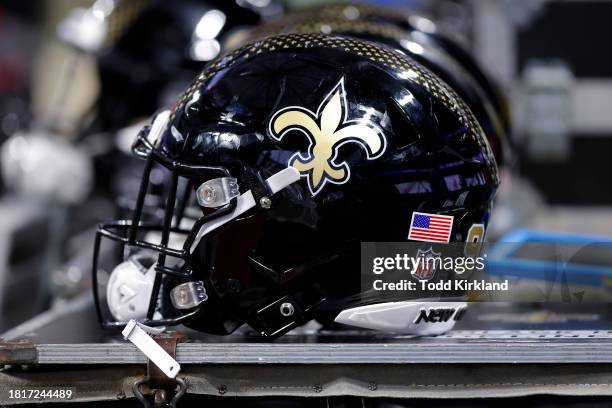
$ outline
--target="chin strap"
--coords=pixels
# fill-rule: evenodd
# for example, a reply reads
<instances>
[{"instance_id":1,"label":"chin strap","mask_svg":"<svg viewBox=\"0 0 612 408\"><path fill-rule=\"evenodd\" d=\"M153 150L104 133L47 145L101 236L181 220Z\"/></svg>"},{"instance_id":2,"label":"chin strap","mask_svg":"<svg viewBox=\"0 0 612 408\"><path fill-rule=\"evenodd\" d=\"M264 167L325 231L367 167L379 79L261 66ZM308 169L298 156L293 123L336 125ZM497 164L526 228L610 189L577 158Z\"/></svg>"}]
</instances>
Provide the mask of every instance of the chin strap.
<instances>
[{"instance_id":1,"label":"chin strap","mask_svg":"<svg viewBox=\"0 0 612 408\"><path fill-rule=\"evenodd\" d=\"M237 197L237 203L235 209L228 214L219 217L201 226L191 247L189 252L193 252L203 237L212 231L218 228L243 214L257 205L255 198L252 191L249 190ZM271 194L275 194L294 183L300 179L300 174L298 170L293 167L289 167L271 176L265 181Z\"/></svg>"}]
</instances>

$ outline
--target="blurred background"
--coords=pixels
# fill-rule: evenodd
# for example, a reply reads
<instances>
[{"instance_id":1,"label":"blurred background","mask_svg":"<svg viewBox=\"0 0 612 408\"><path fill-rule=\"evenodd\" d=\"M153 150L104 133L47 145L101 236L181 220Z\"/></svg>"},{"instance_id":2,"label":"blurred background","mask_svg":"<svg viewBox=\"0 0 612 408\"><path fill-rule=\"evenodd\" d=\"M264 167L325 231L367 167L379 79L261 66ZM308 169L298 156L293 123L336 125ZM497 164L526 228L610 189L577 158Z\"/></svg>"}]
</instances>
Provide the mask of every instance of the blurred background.
<instances>
[{"instance_id":1,"label":"blurred background","mask_svg":"<svg viewBox=\"0 0 612 408\"><path fill-rule=\"evenodd\" d=\"M89 277L95 224L130 211L140 180L140 164L130 157L130 144L138 130L159 108L169 106L208 61L256 37L257 27L281 21L286 15L314 5L322 6L334 2L301 0L182 0L178 1L132 0L29 0L0 0L0 128L2 183L0 190L0 332L52 306L89 291ZM484 89L492 88L503 137L502 182L489 231L489 240L499 239L516 230L536 231L550 241L569 236L594 237L610 242L612 234L612 195L608 175L612 173L612 112L612 57L607 51L612 29L608 21L612 11L612 1L566 0L381 0L360 3L400 8L418 19L410 20L410 30L441 36L471 57L460 64L477 64L474 80ZM357 20L361 9L343 4L342 18ZM609 270L598 270L594 285L609 286ZM599 254L598 266L611 264Z\"/></svg>"}]
</instances>

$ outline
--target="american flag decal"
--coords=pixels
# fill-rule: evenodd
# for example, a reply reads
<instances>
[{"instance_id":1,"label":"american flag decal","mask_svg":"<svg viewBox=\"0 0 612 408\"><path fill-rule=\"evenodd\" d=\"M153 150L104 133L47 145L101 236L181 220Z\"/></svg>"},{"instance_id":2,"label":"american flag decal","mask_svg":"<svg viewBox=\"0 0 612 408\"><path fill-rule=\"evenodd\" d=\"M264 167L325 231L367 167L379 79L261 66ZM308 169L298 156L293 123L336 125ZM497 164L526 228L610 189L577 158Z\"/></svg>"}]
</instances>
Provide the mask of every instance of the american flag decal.
<instances>
[{"instance_id":1,"label":"american flag decal","mask_svg":"<svg viewBox=\"0 0 612 408\"><path fill-rule=\"evenodd\" d=\"M430 214L417 212L413 212L410 229L407 239L419 241L433 242L448 243L450 240L450 235L452 230L453 220L453 216Z\"/></svg>"}]
</instances>

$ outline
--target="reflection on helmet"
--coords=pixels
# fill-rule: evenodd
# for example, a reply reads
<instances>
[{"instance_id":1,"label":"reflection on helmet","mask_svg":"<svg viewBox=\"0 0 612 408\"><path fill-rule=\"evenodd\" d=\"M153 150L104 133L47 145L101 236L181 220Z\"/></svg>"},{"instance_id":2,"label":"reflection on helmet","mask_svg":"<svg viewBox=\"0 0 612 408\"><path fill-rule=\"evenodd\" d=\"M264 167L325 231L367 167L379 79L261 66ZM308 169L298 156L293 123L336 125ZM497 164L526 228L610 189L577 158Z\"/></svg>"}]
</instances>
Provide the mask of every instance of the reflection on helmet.
<instances>
[{"instance_id":1,"label":"reflection on helmet","mask_svg":"<svg viewBox=\"0 0 612 408\"><path fill-rule=\"evenodd\" d=\"M179 99L170 114L159 115L142 131L134 151L147 160L133 219L100 225L96 248L102 239L110 239L122 246L123 262L145 250L156 251L155 276L143 322L154 325L185 323L193 329L227 335L245 322L263 336L276 337L320 314L345 316L342 321L355 321L345 311L381 304L377 294L360 286L360 242L406 241L414 212L453 216L449 241L465 241L473 224L487 225L491 202L498 184L498 169L489 145L478 122L461 98L435 75L409 57L385 47L349 37L295 34L268 38L246 46L210 64ZM141 217L151 173L162 166L170 172L163 221L150 223ZM124 325L106 311L98 295L103 291L94 265L94 288L99 317L105 326ZM187 289L199 294L197 285L172 292L178 285L201 281L207 296L187 296ZM179 292L191 299L199 299L191 309L175 308L181 301L171 297ZM229 203L217 208L198 205L197 191L216 202ZM394 308L376 306L378 315ZM416 300L404 294L397 301ZM375 327L400 327L393 323ZM240 196L233 194L236 183Z\"/></svg>"},{"instance_id":2,"label":"reflection on helmet","mask_svg":"<svg viewBox=\"0 0 612 408\"><path fill-rule=\"evenodd\" d=\"M418 15L400 10L366 5L350 4L336 4L320 7L306 8L288 15L281 20L256 27L252 31L252 38L263 38L275 34L304 33L341 34L383 44L405 53L429 69L452 87L467 104L481 125L491 145L497 161L500 165L511 158L510 121L508 110L508 103L499 88L482 70L477 62L448 34L440 31L434 22Z\"/></svg>"}]
</instances>

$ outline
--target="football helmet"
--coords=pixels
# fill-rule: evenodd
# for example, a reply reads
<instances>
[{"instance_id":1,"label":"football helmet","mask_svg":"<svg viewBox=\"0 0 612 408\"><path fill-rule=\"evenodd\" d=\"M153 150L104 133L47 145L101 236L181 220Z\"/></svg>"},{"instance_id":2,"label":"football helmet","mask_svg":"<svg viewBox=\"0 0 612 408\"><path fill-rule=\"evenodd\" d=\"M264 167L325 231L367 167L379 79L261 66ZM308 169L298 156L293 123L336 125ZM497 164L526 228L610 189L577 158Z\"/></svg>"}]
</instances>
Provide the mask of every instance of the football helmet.
<instances>
[{"instance_id":1,"label":"football helmet","mask_svg":"<svg viewBox=\"0 0 612 408\"><path fill-rule=\"evenodd\" d=\"M275 34L304 33L340 34L376 42L392 47L408 55L432 71L453 88L468 105L480 123L490 143L499 166L510 159L511 153L509 104L498 86L487 76L474 59L451 35L440 30L434 22L413 12L397 9L355 4L335 4L307 8L288 14L282 19L258 26L252 29L251 37L260 38Z\"/></svg>"},{"instance_id":2,"label":"football helmet","mask_svg":"<svg viewBox=\"0 0 612 408\"><path fill-rule=\"evenodd\" d=\"M120 326L132 318L149 325L183 324L206 333L229 334L246 323L264 337L275 337L319 315L332 316L332 320L352 326L420 334L438 333L449 329L455 320L434 323L415 318L419 310L446 304L458 316L464 304L459 292L446 299L429 299L426 293L404 293L391 300L360 284L360 242L406 241L414 212L452 216L448 241L464 241L474 224L485 229L498 181L498 167L482 129L463 100L446 84L417 62L394 50L354 38L313 34L293 34L270 37L243 47L208 65L171 109L158 114L141 132L132 150L147 161L133 218L101 224L96 237L92 277L98 315L104 327ZM170 173L161 222L142 220L146 195L155 170ZM110 274L98 266L100 245L110 239L121 247L121 258ZM422 242L424 251L431 248L431 242Z\"/></svg>"}]
</instances>

